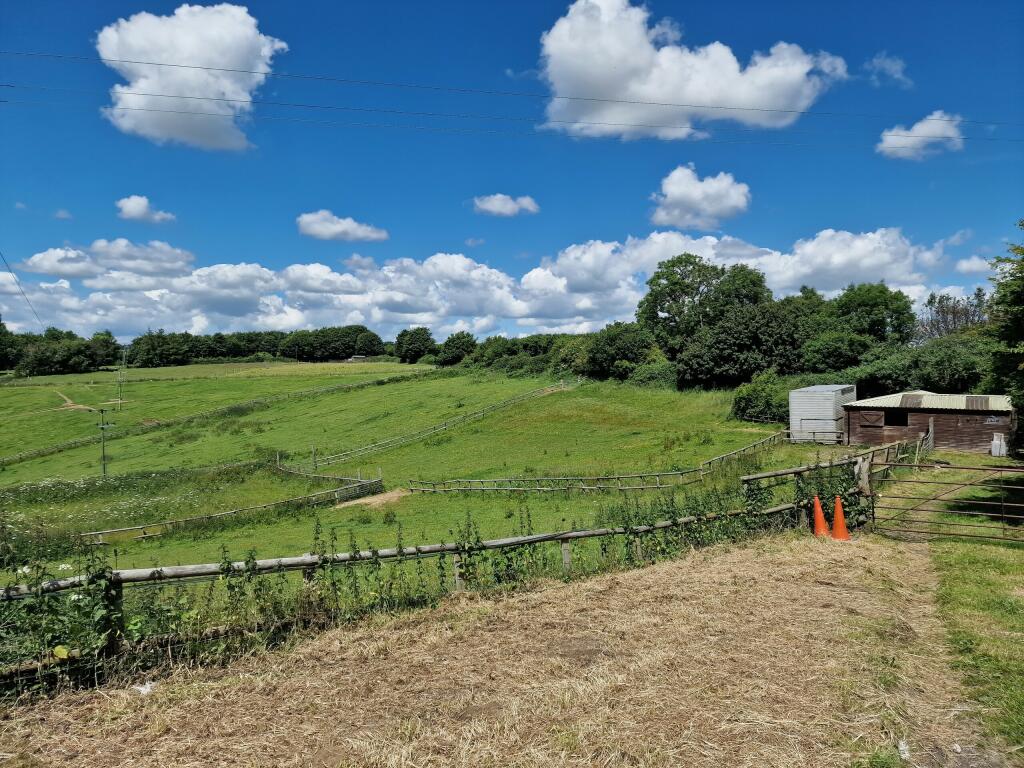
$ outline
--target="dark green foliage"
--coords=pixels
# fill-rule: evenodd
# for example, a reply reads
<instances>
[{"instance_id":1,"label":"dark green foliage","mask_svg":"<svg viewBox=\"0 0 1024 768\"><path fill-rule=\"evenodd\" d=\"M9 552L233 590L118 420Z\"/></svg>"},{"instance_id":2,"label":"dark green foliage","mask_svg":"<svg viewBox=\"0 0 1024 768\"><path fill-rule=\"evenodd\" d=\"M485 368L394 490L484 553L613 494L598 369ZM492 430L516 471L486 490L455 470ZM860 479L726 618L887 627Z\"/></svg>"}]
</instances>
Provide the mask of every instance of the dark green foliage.
<instances>
[{"instance_id":1,"label":"dark green foliage","mask_svg":"<svg viewBox=\"0 0 1024 768\"><path fill-rule=\"evenodd\" d=\"M678 358L678 378L680 386L735 386L751 379L756 374L770 368L789 373L798 370L797 328L795 322L775 304L736 306L718 323L704 327L686 344Z\"/></svg>"},{"instance_id":2,"label":"dark green foliage","mask_svg":"<svg viewBox=\"0 0 1024 768\"><path fill-rule=\"evenodd\" d=\"M992 352L992 376L997 386L1009 392L1018 411L1024 411L1024 244L1011 244L1008 249L1009 255L996 259L997 273L991 306L992 334L1000 345ZM1024 218L1017 224L1024 230ZM1018 435L1024 431L1018 429Z\"/></svg>"},{"instance_id":3,"label":"dark green foliage","mask_svg":"<svg viewBox=\"0 0 1024 768\"><path fill-rule=\"evenodd\" d=\"M429 329L425 327L416 327L401 331L398 335L395 342L395 353L401 362L408 363L416 363L426 355L434 355L437 346Z\"/></svg>"},{"instance_id":4,"label":"dark green foliage","mask_svg":"<svg viewBox=\"0 0 1024 768\"><path fill-rule=\"evenodd\" d=\"M622 380L627 379L635 367L650 357L654 343L654 337L639 324L618 322L607 326L593 335L588 348L584 373L593 378L601 380L611 378Z\"/></svg>"},{"instance_id":5,"label":"dark green foliage","mask_svg":"<svg viewBox=\"0 0 1024 768\"><path fill-rule=\"evenodd\" d=\"M888 341L906 342L911 339L915 325L915 317L910 299L902 292L890 289L882 282L852 284L837 297L834 304L836 315L843 327L854 333L866 335L883 342Z\"/></svg>"},{"instance_id":6,"label":"dark green foliage","mask_svg":"<svg viewBox=\"0 0 1024 768\"><path fill-rule=\"evenodd\" d=\"M774 370L768 370L755 375L751 382L739 386L735 393L731 412L738 418L766 422L786 422L788 418L788 392L791 387L784 384Z\"/></svg>"},{"instance_id":7,"label":"dark green foliage","mask_svg":"<svg viewBox=\"0 0 1024 768\"><path fill-rule=\"evenodd\" d=\"M654 388L675 389L677 384L677 375L676 366L670 361L662 359L653 362L643 363L634 367L628 378L629 383L638 386Z\"/></svg>"},{"instance_id":8,"label":"dark green foliage","mask_svg":"<svg viewBox=\"0 0 1024 768\"><path fill-rule=\"evenodd\" d=\"M386 354L385 344L377 334L369 330L365 330L356 337L355 348L355 354L360 356L371 357L380 356Z\"/></svg>"},{"instance_id":9,"label":"dark green foliage","mask_svg":"<svg viewBox=\"0 0 1024 768\"><path fill-rule=\"evenodd\" d=\"M452 334L441 344L437 354L437 364L443 366L450 366L459 363L476 349L477 345L476 339L471 333L463 331Z\"/></svg>"},{"instance_id":10,"label":"dark green foliage","mask_svg":"<svg viewBox=\"0 0 1024 768\"><path fill-rule=\"evenodd\" d=\"M803 346L801 352L801 363L804 370L814 372L838 371L859 364L864 354L871 348L873 341L870 337L847 330L829 330L808 340Z\"/></svg>"},{"instance_id":11,"label":"dark green foliage","mask_svg":"<svg viewBox=\"0 0 1024 768\"><path fill-rule=\"evenodd\" d=\"M20 376L32 376L65 373L81 373L94 371L117 362L120 347L109 331L99 331L86 341L72 332L49 327L42 336L26 334L19 338L7 339L7 354L17 356L15 371ZM0 337L0 345L5 342Z\"/></svg>"},{"instance_id":12,"label":"dark green foliage","mask_svg":"<svg viewBox=\"0 0 1024 768\"><path fill-rule=\"evenodd\" d=\"M946 294L930 293L919 313L917 335L921 339L933 339L957 333L984 325L987 320L989 297L982 287L978 287L971 296L957 297Z\"/></svg>"}]
</instances>

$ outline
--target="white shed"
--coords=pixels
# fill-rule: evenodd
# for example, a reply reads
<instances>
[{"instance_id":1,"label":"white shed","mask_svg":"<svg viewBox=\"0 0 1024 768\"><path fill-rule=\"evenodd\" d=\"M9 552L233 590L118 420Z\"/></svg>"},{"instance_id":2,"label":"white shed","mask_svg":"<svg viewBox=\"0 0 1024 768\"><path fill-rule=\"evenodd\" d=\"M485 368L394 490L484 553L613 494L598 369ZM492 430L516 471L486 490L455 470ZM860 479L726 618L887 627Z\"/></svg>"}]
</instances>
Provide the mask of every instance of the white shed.
<instances>
[{"instance_id":1,"label":"white shed","mask_svg":"<svg viewBox=\"0 0 1024 768\"><path fill-rule=\"evenodd\" d=\"M843 443L844 415L843 405L856 400L856 387L852 385L836 384L838 385L815 385L793 390L789 394L790 440L795 442L802 441L824 443Z\"/></svg>"}]
</instances>

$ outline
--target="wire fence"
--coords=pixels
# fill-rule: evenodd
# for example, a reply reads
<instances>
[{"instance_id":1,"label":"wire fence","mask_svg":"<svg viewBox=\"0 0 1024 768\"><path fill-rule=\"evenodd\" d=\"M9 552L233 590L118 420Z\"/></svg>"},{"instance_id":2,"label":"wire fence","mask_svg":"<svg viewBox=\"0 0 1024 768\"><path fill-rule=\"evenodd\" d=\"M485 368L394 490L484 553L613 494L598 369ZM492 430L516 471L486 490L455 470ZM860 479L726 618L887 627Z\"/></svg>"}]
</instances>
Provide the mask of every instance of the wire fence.
<instances>
[{"instance_id":1,"label":"wire fence","mask_svg":"<svg viewBox=\"0 0 1024 768\"><path fill-rule=\"evenodd\" d=\"M553 393L567 390L572 388L561 380L558 384L542 387L490 405L482 409L457 416L426 428L334 454L319 457L314 450L311 461L314 471L318 466L346 461L420 440L429 436L483 417L494 412L525 401Z\"/></svg>"},{"instance_id":2,"label":"wire fence","mask_svg":"<svg viewBox=\"0 0 1024 768\"><path fill-rule=\"evenodd\" d=\"M428 372L386 377L365 382L339 384L301 390L245 400L216 408L171 418L110 430L105 436L106 441L143 434L173 426L178 426L206 419L235 415L242 415L249 410L291 399L307 398L343 391L352 391L402 381L414 380L429 376L434 372ZM99 444L104 438L98 435L92 435L6 456L0 457L0 466L5 466L70 450L88 445Z\"/></svg>"}]
</instances>

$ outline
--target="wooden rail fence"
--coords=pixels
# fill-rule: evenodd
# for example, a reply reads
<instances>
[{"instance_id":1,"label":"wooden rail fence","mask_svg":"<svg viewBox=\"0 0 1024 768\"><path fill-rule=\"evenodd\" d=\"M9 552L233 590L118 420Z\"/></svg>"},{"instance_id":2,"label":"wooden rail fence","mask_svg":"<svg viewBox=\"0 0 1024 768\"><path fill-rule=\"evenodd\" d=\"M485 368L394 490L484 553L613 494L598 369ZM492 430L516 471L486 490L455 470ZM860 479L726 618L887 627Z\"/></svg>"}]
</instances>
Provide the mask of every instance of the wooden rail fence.
<instances>
[{"instance_id":1,"label":"wooden rail fence","mask_svg":"<svg viewBox=\"0 0 1024 768\"><path fill-rule=\"evenodd\" d=\"M506 478L427 480L410 480L408 486L410 491L428 493L461 492L532 492L601 491L610 490L627 491L671 488L699 482L709 473L728 460L777 444L782 441L786 433L782 431L730 452L704 461L698 467L675 471L649 472L615 475L593 476L513 477Z\"/></svg>"}]
</instances>

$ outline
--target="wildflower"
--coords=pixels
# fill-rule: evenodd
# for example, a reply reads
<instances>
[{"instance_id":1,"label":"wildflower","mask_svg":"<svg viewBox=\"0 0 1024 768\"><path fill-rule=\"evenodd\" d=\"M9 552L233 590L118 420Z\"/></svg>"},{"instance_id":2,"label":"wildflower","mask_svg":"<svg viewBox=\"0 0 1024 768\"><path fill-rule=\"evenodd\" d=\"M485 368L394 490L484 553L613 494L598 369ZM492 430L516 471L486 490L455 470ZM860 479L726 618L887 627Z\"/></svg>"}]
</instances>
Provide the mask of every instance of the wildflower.
<instances>
[{"instance_id":1,"label":"wildflower","mask_svg":"<svg viewBox=\"0 0 1024 768\"><path fill-rule=\"evenodd\" d=\"M60 563L62 564L59 564L57 569L60 571L68 571L72 570L72 566L70 564L64 563Z\"/></svg>"},{"instance_id":2,"label":"wildflower","mask_svg":"<svg viewBox=\"0 0 1024 768\"><path fill-rule=\"evenodd\" d=\"M30 566L26 565L19 569L19 572L26 575L31 573L32 569Z\"/></svg>"}]
</instances>

